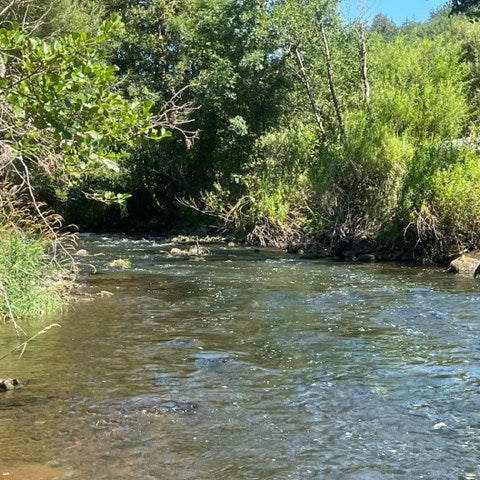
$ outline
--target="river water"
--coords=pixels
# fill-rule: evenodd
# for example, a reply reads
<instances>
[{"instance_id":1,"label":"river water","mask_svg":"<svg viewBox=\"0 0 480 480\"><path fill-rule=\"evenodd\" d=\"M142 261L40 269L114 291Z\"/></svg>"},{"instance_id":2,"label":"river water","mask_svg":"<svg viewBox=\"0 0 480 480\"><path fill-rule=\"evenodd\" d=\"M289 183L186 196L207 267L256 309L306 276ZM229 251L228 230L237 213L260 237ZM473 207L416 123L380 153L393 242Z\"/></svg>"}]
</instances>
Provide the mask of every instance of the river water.
<instances>
[{"instance_id":1,"label":"river water","mask_svg":"<svg viewBox=\"0 0 480 480\"><path fill-rule=\"evenodd\" d=\"M33 342L20 360L12 356L2 361L0 375L6 372L23 380L26 388L0 396L0 474L9 479L53 480L67 478L76 480L149 479L201 480L234 479L308 479L343 480L430 479L435 480L480 479L480 284L475 280L447 275L442 270L301 260L279 251L215 246L206 261L196 262L169 258L160 250L169 248L161 240L91 235L82 237L81 247L98 256L82 257L82 261L94 265L97 273L84 276L89 294L107 290L115 295L77 303L62 315L27 325L30 333L53 321L61 324ZM4 326L0 339L1 353L8 350L14 339ZM119 257L130 260L132 267L122 270L106 266ZM158 405L166 407L157 414L146 411ZM186 412L169 408L184 403Z\"/></svg>"}]
</instances>

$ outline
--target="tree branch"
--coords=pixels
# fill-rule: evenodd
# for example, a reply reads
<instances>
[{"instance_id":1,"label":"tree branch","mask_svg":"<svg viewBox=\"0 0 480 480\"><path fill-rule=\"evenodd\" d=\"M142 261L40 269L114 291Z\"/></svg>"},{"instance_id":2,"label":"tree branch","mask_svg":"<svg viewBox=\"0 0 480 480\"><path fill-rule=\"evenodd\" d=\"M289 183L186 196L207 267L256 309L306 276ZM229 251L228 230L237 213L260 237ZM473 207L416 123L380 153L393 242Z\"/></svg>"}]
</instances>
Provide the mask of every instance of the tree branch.
<instances>
[{"instance_id":1,"label":"tree branch","mask_svg":"<svg viewBox=\"0 0 480 480\"><path fill-rule=\"evenodd\" d=\"M294 50L295 50L295 57L298 68L297 74L299 77L306 90L316 121L318 127L322 136L326 135L322 117L317 101L314 91L311 85L305 68L302 54L299 46L296 46Z\"/></svg>"},{"instance_id":2,"label":"tree branch","mask_svg":"<svg viewBox=\"0 0 480 480\"><path fill-rule=\"evenodd\" d=\"M370 112L370 85L368 77L368 67L367 46L364 26L361 23L357 25L357 32L359 36L360 42L360 51L362 63L362 72L364 95L364 99L367 106Z\"/></svg>"},{"instance_id":3,"label":"tree branch","mask_svg":"<svg viewBox=\"0 0 480 480\"><path fill-rule=\"evenodd\" d=\"M339 102L336 92L333 73L332 62L330 52L329 45L326 33L323 23L320 20L320 28L325 52L325 56L327 67L327 77L330 91L336 115L339 128L344 146L347 143L344 123Z\"/></svg>"}]
</instances>

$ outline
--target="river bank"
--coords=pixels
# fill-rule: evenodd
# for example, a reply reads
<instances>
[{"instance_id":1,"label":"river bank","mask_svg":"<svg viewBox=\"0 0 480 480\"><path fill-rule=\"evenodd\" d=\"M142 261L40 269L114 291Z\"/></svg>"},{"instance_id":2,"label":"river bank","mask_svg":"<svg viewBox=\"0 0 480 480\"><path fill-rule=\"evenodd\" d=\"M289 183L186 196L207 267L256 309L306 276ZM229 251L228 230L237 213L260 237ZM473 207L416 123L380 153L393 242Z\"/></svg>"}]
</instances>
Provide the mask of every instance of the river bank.
<instances>
[{"instance_id":1,"label":"river bank","mask_svg":"<svg viewBox=\"0 0 480 480\"><path fill-rule=\"evenodd\" d=\"M375 242L365 239L346 238L335 242L331 241L308 241L288 244L281 247L271 247L297 256L302 259L309 260L328 259L336 261L368 263L377 262L416 266L425 266L448 267L452 261L461 255L452 255L441 258L431 258L425 255L416 255L414 251L406 251L393 248L389 249L384 246L378 246ZM229 246L242 246L252 248L269 248L269 245L259 245L255 243L250 243L247 238L234 235L205 235L205 229L199 234L190 234L186 233L161 236L162 240L176 248L188 252L189 248L193 246L199 248L213 244L217 244Z\"/></svg>"}]
</instances>

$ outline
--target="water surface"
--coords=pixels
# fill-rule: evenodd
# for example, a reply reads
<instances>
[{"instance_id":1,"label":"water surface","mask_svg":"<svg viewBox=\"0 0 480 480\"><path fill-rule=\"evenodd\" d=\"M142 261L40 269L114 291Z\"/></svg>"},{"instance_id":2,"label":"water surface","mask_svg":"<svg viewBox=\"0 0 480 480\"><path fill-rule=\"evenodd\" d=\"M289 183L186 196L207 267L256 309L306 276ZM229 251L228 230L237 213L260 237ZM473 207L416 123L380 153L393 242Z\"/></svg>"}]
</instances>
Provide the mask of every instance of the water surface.
<instances>
[{"instance_id":1,"label":"water surface","mask_svg":"<svg viewBox=\"0 0 480 480\"><path fill-rule=\"evenodd\" d=\"M47 320L61 323L62 329L53 329L30 346L21 361L12 356L2 362L1 371L27 381L26 389L0 396L0 472L21 479L196 479L296 479L355 480L422 479L443 480L480 478L480 284L472 279L450 276L439 270L379 265L344 264L327 261L303 261L278 251L215 246L206 261L197 262L168 258L161 250L172 248L159 240L91 235L82 238L82 244L93 256L81 259L96 267L96 273L85 277L90 294L107 290L115 295L77 304L63 315ZM165 402L189 402L198 407L190 413L145 414L141 411ZM111 260L122 257L131 261L131 268L122 270L106 267ZM0 340L1 351L6 351L13 340L5 327ZM27 328L34 333L46 323L32 322Z\"/></svg>"}]
</instances>

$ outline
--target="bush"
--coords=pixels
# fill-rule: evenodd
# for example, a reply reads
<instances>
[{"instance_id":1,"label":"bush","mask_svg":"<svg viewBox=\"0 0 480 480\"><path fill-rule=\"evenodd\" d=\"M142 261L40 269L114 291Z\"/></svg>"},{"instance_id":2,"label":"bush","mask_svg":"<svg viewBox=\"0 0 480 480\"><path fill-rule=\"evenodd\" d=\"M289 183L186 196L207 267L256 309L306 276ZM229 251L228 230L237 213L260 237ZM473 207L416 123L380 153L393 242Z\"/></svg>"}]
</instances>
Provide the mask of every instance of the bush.
<instances>
[{"instance_id":1,"label":"bush","mask_svg":"<svg viewBox=\"0 0 480 480\"><path fill-rule=\"evenodd\" d=\"M431 192L431 207L437 219L438 236L441 238L444 251L440 252L443 256L458 253L465 249L480 248L480 163L477 153L468 149L463 149L456 163L437 172L432 179Z\"/></svg>"},{"instance_id":2,"label":"bush","mask_svg":"<svg viewBox=\"0 0 480 480\"><path fill-rule=\"evenodd\" d=\"M312 217L313 211L308 204L312 202L313 192L310 172L316 162L317 137L314 126L293 119L289 124L266 133L257 140L254 159L247 166L245 175L236 177L242 188L244 195L235 212L234 224L237 229L249 233L248 241L262 245L281 246L300 241L305 231L322 228ZM215 197L219 198L220 189ZM210 197L211 205L214 198Z\"/></svg>"}]
</instances>

